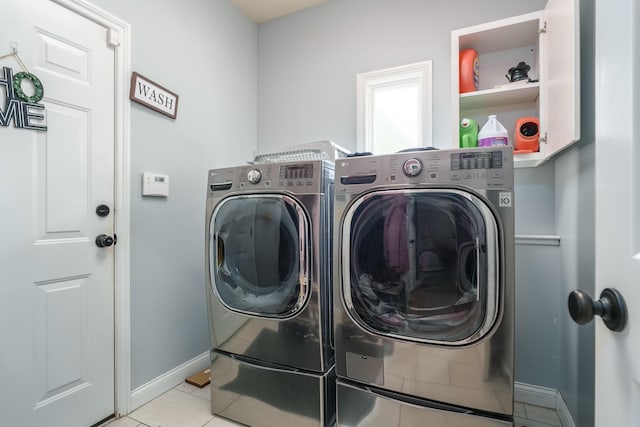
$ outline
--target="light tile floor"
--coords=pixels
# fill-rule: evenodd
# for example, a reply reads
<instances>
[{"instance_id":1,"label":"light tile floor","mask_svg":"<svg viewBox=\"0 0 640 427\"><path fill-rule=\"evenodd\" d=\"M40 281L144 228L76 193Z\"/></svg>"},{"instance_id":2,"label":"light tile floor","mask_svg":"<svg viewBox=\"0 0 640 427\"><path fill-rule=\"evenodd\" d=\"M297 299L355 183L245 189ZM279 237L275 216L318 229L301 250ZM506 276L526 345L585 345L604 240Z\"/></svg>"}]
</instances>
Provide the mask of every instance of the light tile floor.
<instances>
[{"instance_id":1,"label":"light tile floor","mask_svg":"<svg viewBox=\"0 0 640 427\"><path fill-rule=\"evenodd\" d=\"M209 385L201 389L186 383L182 383L150 402L134 411L126 417L108 423L105 427L239 427L240 425L211 414L210 403L210 390ZM515 419L514 427L563 427L559 417L555 410L530 405L515 401L514 411Z\"/></svg>"},{"instance_id":2,"label":"light tile floor","mask_svg":"<svg viewBox=\"0 0 640 427\"><path fill-rule=\"evenodd\" d=\"M201 389L186 383L182 383L134 411L127 416L109 423L104 427L237 427L241 425L211 414L210 395L209 385Z\"/></svg>"},{"instance_id":3,"label":"light tile floor","mask_svg":"<svg viewBox=\"0 0 640 427\"><path fill-rule=\"evenodd\" d=\"M556 410L526 404L519 402L515 402L514 411L515 427L563 427L563 425Z\"/></svg>"}]
</instances>

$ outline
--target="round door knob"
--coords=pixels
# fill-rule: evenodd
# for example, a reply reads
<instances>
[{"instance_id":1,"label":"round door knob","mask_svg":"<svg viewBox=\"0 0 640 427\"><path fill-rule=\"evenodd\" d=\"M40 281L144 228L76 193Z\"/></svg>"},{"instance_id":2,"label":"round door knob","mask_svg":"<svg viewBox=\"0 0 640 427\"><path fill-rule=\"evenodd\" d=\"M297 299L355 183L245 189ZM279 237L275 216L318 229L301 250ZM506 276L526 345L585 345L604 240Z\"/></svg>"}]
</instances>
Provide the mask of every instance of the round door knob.
<instances>
[{"instance_id":1,"label":"round door knob","mask_svg":"<svg viewBox=\"0 0 640 427\"><path fill-rule=\"evenodd\" d=\"M612 288L605 288L600 295L600 299L596 301L583 291L575 290L570 293L568 300L568 306L571 317L577 324L587 324L593 319L595 315L600 316L607 327L611 330L617 332L624 330L627 320L627 310L625 301L620 292Z\"/></svg>"},{"instance_id":2,"label":"round door knob","mask_svg":"<svg viewBox=\"0 0 640 427\"><path fill-rule=\"evenodd\" d=\"M108 247L114 244L115 242L114 238L110 236L103 234L101 234L96 237L95 242L98 247Z\"/></svg>"},{"instance_id":3,"label":"round door knob","mask_svg":"<svg viewBox=\"0 0 640 427\"><path fill-rule=\"evenodd\" d=\"M102 204L96 207L96 214L100 217L105 217L109 215L110 211L110 210L109 206L105 204Z\"/></svg>"}]
</instances>

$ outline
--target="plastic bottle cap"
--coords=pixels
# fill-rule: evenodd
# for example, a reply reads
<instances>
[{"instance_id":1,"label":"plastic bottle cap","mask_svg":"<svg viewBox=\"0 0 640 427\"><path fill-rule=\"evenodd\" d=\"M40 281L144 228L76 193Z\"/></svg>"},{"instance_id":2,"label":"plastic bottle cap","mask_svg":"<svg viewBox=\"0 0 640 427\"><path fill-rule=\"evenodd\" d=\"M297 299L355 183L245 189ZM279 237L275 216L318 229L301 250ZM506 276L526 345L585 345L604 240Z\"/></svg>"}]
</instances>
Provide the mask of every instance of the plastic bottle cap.
<instances>
[{"instance_id":1,"label":"plastic bottle cap","mask_svg":"<svg viewBox=\"0 0 640 427\"><path fill-rule=\"evenodd\" d=\"M467 118L463 118L461 121L461 126L464 128L466 128L470 126L470 120Z\"/></svg>"},{"instance_id":2,"label":"plastic bottle cap","mask_svg":"<svg viewBox=\"0 0 640 427\"><path fill-rule=\"evenodd\" d=\"M493 118L494 119L498 116L495 115L489 115L488 118L491 119Z\"/></svg>"}]
</instances>

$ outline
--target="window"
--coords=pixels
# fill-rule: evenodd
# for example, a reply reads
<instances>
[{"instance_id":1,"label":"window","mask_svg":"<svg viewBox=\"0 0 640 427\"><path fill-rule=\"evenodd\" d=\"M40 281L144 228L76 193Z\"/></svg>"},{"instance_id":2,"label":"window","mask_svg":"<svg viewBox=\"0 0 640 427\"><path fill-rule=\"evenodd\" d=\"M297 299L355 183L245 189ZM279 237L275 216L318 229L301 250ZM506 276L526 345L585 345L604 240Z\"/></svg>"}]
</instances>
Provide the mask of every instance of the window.
<instances>
[{"instance_id":1,"label":"window","mask_svg":"<svg viewBox=\"0 0 640 427\"><path fill-rule=\"evenodd\" d=\"M407 148L432 146L431 130L432 126L431 60L418 63L365 73L357 74L357 150L361 152L366 151L381 154L396 152Z\"/></svg>"}]
</instances>

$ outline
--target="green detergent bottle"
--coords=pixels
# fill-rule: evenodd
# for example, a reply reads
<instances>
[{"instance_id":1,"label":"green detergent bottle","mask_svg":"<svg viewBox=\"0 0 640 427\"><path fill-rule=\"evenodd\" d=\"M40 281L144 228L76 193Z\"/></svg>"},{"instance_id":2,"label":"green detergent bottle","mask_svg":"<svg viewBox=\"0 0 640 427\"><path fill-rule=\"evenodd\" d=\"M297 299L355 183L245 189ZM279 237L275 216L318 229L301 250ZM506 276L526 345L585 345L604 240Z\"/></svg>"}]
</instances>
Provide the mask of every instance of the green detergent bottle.
<instances>
[{"instance_id":1,"label":"green detergent bottle","mask_svg":"<svg viewBox=\"0 0 640 427\"><path fill-rule=\"evenodd\" d=\"M460 122L459 141L460 148L470 148L478 146L478 135L479 131L477 122L475 120L467 118L463 118Z\"/></svg>"}]
</instances>

